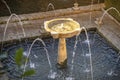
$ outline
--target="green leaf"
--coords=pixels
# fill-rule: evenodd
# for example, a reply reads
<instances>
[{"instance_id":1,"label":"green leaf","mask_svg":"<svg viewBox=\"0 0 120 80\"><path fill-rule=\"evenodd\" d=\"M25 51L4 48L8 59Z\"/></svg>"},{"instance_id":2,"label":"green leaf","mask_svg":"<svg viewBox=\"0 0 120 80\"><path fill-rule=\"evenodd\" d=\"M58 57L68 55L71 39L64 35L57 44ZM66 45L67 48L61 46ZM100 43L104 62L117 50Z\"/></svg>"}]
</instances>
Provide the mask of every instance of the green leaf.
<instances>
[{"instance_id":1,"label":"green leaf","mask_svg":"<svg viewBox=\"0 0 120 80\"><path fill-rule=\"evenodd\" d=\"M15 57L15 61L18 66L21 66L22 64L23 53L23 49L21 48L19 48L16 52Z\"/></svg>"},{"instance_id":2,"label":"green leaf","mask_svg":"<svg viewBox=\"0 0 120 80\"><path fill-rule=\"evenodd\" d=\"M26 77L31 76L35 74L35 70L34 69L30 69L30 70L25 71L22 76L22 77Z\"/></svg>"}]
</instances>

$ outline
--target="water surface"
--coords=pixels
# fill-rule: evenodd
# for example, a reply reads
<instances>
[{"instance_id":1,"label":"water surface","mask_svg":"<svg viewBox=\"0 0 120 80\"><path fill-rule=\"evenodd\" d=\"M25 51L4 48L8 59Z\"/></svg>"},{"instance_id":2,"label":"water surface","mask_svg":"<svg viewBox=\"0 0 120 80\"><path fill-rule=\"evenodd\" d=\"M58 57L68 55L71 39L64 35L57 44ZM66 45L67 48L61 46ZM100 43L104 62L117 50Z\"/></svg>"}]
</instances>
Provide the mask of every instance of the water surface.
<instances>
[{"instance_id":1,"label":"water surface","mask_svg":"<svg viewBox=\"0 0 120 80\"><path fill-rule=\"evenodd\" d=\"M96 32L94 31L89 31L88 34L90 39L90 43L92 52L93 70L93 74L94 80L119 80L120 78L120 60L118 60L119 55L117 54L118 52L114 49L112 47L107 41ZM88 47L86 39L84 32L81 32L83 33L79 36L80 38L79 43L78 41L76 52L74 66L73 72L73 76L75 79L76 80L91 80L90 71L90 58L88 54ZM36 74L34 76L24 79L27 80L52 80L48 78L48 75L50 70L49 66L45 52L44 48L43 50L43 46L40 41L36 42L32 49L30 57L30 60L32 65L34 64L34 68L33 65L31 68L33 68L36 70ZM52 62L53 71L57 73L55 79L51 79L54 80L65 80L66 77L69 77L71 70L71 62L73 49L75 41L75 37L73 37L68 39L67 40L68 58L68 68L64 69L58 69L56 68L57 58L57 52L58 40L55 40L54 49L53 46L54 41L53 38L43 39L45 43L47 45L46 49L47 47L50 56L51 64ZM15 44L15 43L10 46L4 48L4 50L8 52L9 54L9 58L3 61L5 67L9 69L8 71L8 75L11 80L16 80L19 73L16 68L16 66L14 62L14 55L16 50L22 46L24 49L24 53L27 53L27 50L30 46L32 42L28 40L27 43L22 42L19 44ZM27 69L30 68L30 64L30 62L29 61Z\"/></svg>"}]
</instances>

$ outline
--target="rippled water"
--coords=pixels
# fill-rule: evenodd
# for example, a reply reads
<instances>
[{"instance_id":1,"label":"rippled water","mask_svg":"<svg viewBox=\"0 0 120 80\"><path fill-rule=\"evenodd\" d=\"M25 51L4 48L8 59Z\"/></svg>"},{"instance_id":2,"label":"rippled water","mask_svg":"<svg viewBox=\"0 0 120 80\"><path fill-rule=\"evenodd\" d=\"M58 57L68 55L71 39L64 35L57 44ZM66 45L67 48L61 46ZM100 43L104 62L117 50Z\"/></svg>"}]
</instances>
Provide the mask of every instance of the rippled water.
<instances>
[{"instance_id":1,"label":"rippled water","mask_svg":"<svg viewBox=\"0 0 120 80\"><path fill-rule=\"evenodd\" d=\"M64 69L57 69L56 66L57 56L57 52L58 40L55 40L55 44L53 49L53 44L54 40L52 38L44 39L43 39L47 47L50 57L51 62L53 67L53 71L55 72L52 77L56 79L49 79L48 77L49 72L50 74L50 70L49 66L45 52L43 48L43 46L40 42L36 42L36 43L32 49L30 57L30 61L28 65L29 67L27 68L35 68L36 72L37 73L33 76L25 79L26 80L65 80L67 76L68 77L69 77L70 71L72 54L75 41L75 37L67 39L68 58L68 68ZM93 70L93 74L94 80L119 80L120 78L120 60L118 60L119 56L117 51L114 49L112 47L107 41L96 32L94 31L89 31L88 33L90 40L89 40L91 47L92 52ZM73 78L75 78L75 80L91 80L90 73L90 67L89 58L87 42L85 36L84 32L82 32L80 36L79 35L80 39L77 45L75 60L74 65L73 74ZM23 43L11 45L12 46L5 47L5 50L8 51L9 55L8 59L7 59L3 61L4 65L4 66L9 68L8 73L9 78L12 80L15 80L13 79L17 78L18 72L15 66L14 59L14 54L16 50L17 49L22 46L24 49L24 55L26 55L28 46L30 47L32 41L28 41L27 44L23 42ZM39 45L40 44L42 45Z\"/></svg>"}]
</instances>

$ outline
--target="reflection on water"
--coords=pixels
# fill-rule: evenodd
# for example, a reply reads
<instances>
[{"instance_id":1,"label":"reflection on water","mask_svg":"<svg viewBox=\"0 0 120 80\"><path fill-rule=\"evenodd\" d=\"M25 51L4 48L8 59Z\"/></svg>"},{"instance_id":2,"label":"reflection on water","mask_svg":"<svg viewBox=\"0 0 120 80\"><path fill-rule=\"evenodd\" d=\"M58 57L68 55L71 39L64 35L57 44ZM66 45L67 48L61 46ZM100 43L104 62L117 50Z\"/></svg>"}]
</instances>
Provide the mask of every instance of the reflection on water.
<instances>
[{"instance_id":1,"label":"reflection on water","mask_svg":"<svg viewBox=\"0 0 120 80\"><path fill-rule=\"evenodd\" d=\"M73 7L73 5L75 1L76 0L5 0L8 5L11 9L12 14L13 13L20 14L26 13L41 12L46 11L46 9L49 3L52 3L55 7L55 9L59 9L64 8ZM2 1L3 0L0 0L0 16L10 15L9 14L9 12L5 5ZM91 4L91 0L78 0L78 2L80 6L87 5ZM93 0L94 2L92 3L96 3L99 1L97 0ZM100 0L100 2L102 2L105 0ZM51 10L53 9L48 9Z\"/></svg>"}]
</instances>

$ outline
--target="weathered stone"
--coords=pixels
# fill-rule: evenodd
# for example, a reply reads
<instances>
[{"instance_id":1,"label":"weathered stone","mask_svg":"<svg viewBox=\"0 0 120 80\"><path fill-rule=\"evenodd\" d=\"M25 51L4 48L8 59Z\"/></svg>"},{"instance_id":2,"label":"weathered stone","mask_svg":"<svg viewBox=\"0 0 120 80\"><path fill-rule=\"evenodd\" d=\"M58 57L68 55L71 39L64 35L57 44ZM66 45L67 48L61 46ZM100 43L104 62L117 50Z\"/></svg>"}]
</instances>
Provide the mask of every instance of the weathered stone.
<instances>
[{"instance_id":1,"label":"weathered stone","mask_svg":"<svg viewBox=\"0 0 120 80\"><path fill-rule=\"evenodd\" d=\"M47 12L37 13L39 14L33 13L34 15L38 15L39 17L40 18L34 17L38 19L34 20L23 21L23 26L25 30L26 36L26 38L33 37L37 36L42 37L50 36L48 32L47 34L43 27L44 23L44 21L47 21L54 18L58 18L58 16L62 18L62 17L67 18L72 18L81 24L81 27L86 27L87 29L96 28L97 28L100 33L107 38L107 40L111 42L116 48L120 50L120 26L118 21L116 25L116 21L112 18L107 15L105 15L102 21L103 21L103 25L102 23L101 27L97 25L94 23L95 19L100 17L100 15L101 17L104 11L103 12L101 11L97 11L81 13L78 12L77 11L77 14L72 14L76 12L73 12L71 8L69 8L67 9L54 10L57 11L56 14L56 16L52 16L48 14L45 14ZM21 34L24 32L21 32L21 26L17 23L18 30L16 30L16 28L14 24L17 24L15 23L9 23L8 28L6 34L6 36L4 41L13 41L18 39L19 37L15 35L17 31ZM1 24L0 27L1 28L0 35L0 41L1 43L3 39L3 35L5 27L6 24ZM29 14L24 14L24 16L28 16L26 18L30 17L29 16ZM14 33L13 32L15 33L9 36L10 33ZM80 11L83 10L82 6L80 10ZM20 34L21 38L25 38L21 35ZM30 33L32 32L36 34L34 34ZM44 14L44 17L40 15L43 15ZM14 40L10 40L12 39L14 38ZM9 17L5 18L7 17L4 18L6 19ZM49 16L51 17L46 17ZM91 15L91 20L90 18ZM96 7L98 7L97 5ZM6 21L5 19L4 21ZM87 8L88 10L88 7ZM51 12L50 13L51 15ZM53 15L53 12L52 13ZM15 37L12 37L13 36Z\"/></svg>"},{"instance_id":2,"label":"weathered stone","mask_svg":"<svg viewBox=\"0 0 120 80\"><path fill-rule=\"evenodd\" d=\"M5 74L0 74L0 80L9 80L8 76Z\"/></svg>"}]
</instances>

